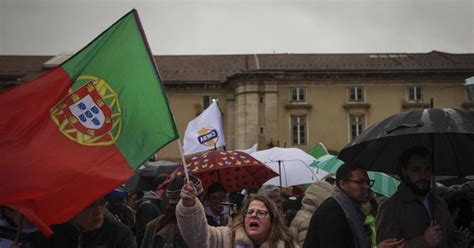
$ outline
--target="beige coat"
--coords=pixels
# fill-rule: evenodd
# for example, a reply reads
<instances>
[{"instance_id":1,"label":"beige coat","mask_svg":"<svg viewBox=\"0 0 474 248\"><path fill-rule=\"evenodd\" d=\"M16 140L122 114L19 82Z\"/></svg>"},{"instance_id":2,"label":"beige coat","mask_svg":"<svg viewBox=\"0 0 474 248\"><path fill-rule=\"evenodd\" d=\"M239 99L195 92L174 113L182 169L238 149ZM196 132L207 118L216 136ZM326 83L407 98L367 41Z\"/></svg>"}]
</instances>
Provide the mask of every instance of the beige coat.
<instances>
[{"instance_id":1,"label":"beige coat","mask_svg":"<svg viewBox=\"0 0 474 248\"><path fill-rule=\"evenodd\" d=\"M234 235L229 227L212 227L207 224L204 211L202 204L198 200L193 207L184 207L180 199L176 209L176 214L180 231L185 241L190 248L230 248L242 246L242 247L251 248L256 247L247 235L243 227L237 228ZM279 240L277 248L284 248L284 242ZM270 248L267 242L260 246L260 248Z\"/></svg>"},{"instance_id":2,"label":"beige coat","mask_svg":"<svg viewBox=\"0 0 474 248\"><path fill-rule=\"evenodd\" d=\"M302 247L305 239L311 218L316 209L330 196L334 188L331 184L325 181L317 181L312 184L308 187L302 200L302 207L297 213L295 217L292 221L290 227L290 231L295 239L299 246Z\"/></svg>"}]
</instances>

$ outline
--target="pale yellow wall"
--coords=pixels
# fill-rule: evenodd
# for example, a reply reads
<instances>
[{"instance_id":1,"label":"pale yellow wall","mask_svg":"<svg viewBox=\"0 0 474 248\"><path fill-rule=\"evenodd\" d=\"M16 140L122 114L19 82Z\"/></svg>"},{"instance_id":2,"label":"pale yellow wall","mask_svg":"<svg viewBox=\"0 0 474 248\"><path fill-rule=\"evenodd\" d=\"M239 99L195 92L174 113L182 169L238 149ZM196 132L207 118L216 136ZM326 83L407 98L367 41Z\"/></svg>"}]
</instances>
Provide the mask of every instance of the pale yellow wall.
<instances>
[{"instance_id":1,"label":"pale yellow wall","mask_svg":"<svg viewBox=\"0 0 474 248\"><path fill-rule=\"evenodd\" d=\"M226 97L227 97L226 101L225 102L226 106L226 110L221 110L225 112L223 116L224 121L227 123L225 129L226 130L225 134L226 148L229 150L234 150L235 148L234 143L235 145L235 131L236 127L235 118L236 120L235 113L235 96L232 92L228 92Z\"/></svg>"},{"instance_id":2,"label":"pale yellow wall","mask_svg":"<svg viewBox=\"0 0 474 248\"><path fill-rule=\"evenodd\" d=\"M308 129L308 146L298 146L304 150L308 150L320 142L324 143L328 149L337 151L341 149L350 141L349 114L365 114L365 120L366 128L394 114L408 110L402 107L403 103L407 102L407 87L414 84L412 80L374 80L370 81L354 80L322 80L303 82L299 81L278 83L278 133L270 135L274 141L278 140L281 147L286 143L287 147L291 147L290 128L290 114L306 114ZM466 101L465 89L461 87L451 87L462 84L455 81L440 82L440 80L432 81L424 80L416 84L423 86L424 102L429 103L429 98L434 97L435 107L462 109L462 103ZM311 105L312 109L285 109L285 105L289 103L290 87L302 86L307 88L307 99L306 103ZM365 102L369 104L370 108L352 108L346 109L342 106L348 102L348 91L351 86L363 86Z\"/></svg>"},{"instance_id":3,"label":"pale yellow wall","mask_svg":"<svg viewBox=\"0 0 474 248\"><path fill-rule=\"evenodd\" d=\"M262 114L263 123L262 123L265 127L265 131L264 135L259 135L259 149L266 149L271 139L274 144L278 138L278 129L279 125L277 120L279 120L278 105L278 95L279 95L277 82L269 81L264 83L263 96L264 97L262 105L263 105L264 111L263 116Z\"/></svg>"},{"instance_id":4,"label":"pale yellow wall","mask_svg":"<svg viewBox=\"0 0 474 248\"><path fill-rule=\"evenodd\" d=\"M308 149L320 142L324 143L327 149L332 150L336 150L342 144L347 143L348 127L348 123L346 111L343 106L347 98L347 85L342 82L327 81L314 85L310 90L310 99L313 106L312 110L314 114L310 120L311 137Z\"/></svg>"},{"instance_id":5,"label":"pale yellow wall","mask_svg":"<svg viewBox=\"0 0 474 248\"><path fill-rule=\"evenodd\" d=\"M425 86L426 92L425 96L433 97L434 101L434 107L439 108L455 108L462 109L461 104L465 102L469 101L467 97L466 92L463 86L463 80L454 81L456 80L452 80L450 81L446 81L446 83L439 83ZM429 97L425 100L429 101Z\"/></svg>"},{"instance_id":6,"label":"pale yellow wall","mask_svg":"<svg viewBox=\"0 0 474 248\"><path fill-rule=\"evenodd\" d=\"M258 110L259 98L259 91L258 93L259 85L255 82L250 82L244 83L238 85L235 91L236 92L235 103L236 120L235 121L236 124L235 129L235 149L246 149L257 142L259 138L259 133L258 129L259 125L259 114Z\"/></svg>"},{"instance_id":7,"label":"pale yellow wall","mask_svg":"<svg viewBox=\"0 0 474 248\"><path fill-rule=\"evenodd\" d=\"M411 109L401 107L407 100L407 87L414 84L423 86L424 103L429 103L429 98L434 97L434 106L440 108L455 108L462 109L462 104L467 101L465 90L461 85L463 80L433 80L373 79L369 80L353 79L322 79L309 81L296 80L268 81L252 81L235 83L235 88L219 89L202 89L172 90L168 91L171 108L174 114L180 135L184 137L184 131L188 122L194 118L201 109L203 95L214 95L219 97L221 108L223 112L223 123L226 141L228 150L237 149L246 149L255 143L259 142L259 149L266 149L271 139L275 145L291 147L290 128L290 114L306 114L308 128L307 145L298 147L306 151L321 141L329 150L338 151L344 147L349 141L349 113L364 113L366 128L394 114ZM344 104L348 104L348 91L351 86L364 86L364 100L371 106L367 108L344 108ZM310 104L312 108L285 108L290 102L290 88L296 86L306 87L306 104ZM177 142L173 142L159 152L157 158L175 160L179 158ZM259 134L261 125L265 127L264 135ZM260 96L264 97L261 104Z\"/></svg>"}]
</instances>

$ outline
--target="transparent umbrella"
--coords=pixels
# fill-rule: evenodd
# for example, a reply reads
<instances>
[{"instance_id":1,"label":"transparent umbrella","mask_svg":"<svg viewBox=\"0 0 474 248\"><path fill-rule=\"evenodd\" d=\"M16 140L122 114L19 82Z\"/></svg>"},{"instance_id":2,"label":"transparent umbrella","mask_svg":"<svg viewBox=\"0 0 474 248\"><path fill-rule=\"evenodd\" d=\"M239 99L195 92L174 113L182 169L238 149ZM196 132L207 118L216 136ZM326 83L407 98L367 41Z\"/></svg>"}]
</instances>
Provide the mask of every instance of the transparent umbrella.
<instances>
[{"instance_id":1,"label":"transparent umbrella","mask_svg":"<svg viewBox=\"0 0 474 248\"><path fill-rule=\"evenodd\" d=\"M310 166L315 160L315 158L306 153L302 150L297 148L283 148L275 147L273 148L252 153L253 157L265 164L273 170L281 175L281 176L273 178L266 182L265 184L279 185L285 187L296 185L308 184L321 179L329 173Z\"/></svg>"}]
</instances>

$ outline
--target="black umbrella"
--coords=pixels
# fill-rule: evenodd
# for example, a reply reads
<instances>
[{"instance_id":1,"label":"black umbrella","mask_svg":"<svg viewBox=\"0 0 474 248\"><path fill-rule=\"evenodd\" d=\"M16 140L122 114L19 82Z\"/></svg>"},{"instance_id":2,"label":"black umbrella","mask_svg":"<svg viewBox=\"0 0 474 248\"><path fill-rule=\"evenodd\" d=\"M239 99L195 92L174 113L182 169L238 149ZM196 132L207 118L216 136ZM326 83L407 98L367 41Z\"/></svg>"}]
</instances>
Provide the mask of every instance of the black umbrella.
<instances>
[{"instance_id":1,"label":"black umbrella","mask_svg":"<svg viewBox=\"0 0 474 248\"><path fill-rule=\"evenodd\" d=\"M431 150L433 165L432 192L435 196L434 175L461 176L474 175L474 112L469 112L452 109L435 109L431 108L409 111L394 115L372 126L363 132L343 149L338 157L342 160L348 162L355 162L367 168L367 170L384 172L390 174L398 174L398 161L400 156L405 149L415 146L423 146ZM435 201L433 201L431 209L434 213ZM434 224L436 222L432 213Z\"/></svg>"},{"instance_id":2,"label":"black umbrella","mask_svg":"<svg viewBox=\"0 0 474 248\"><path fill-rule=\"evenodd\" d=\"M434 172L435 175L458 176L474 175L474 112L470 112L452 109L436 109L432 108L408 111L391 116L377 124L372 126L363 132L351 142L343 148L339 156L341 160L348 162L358 162L368 170L384 172L390 174L398 174L398 159L403 151L410 147L418 145L424 146L432 151Z\"/></svg>"},{"instance_id":3,"label":"black umbrella","mask_svg":"<svg viewBox=\"0 0 474 248\"><path fill-rule=\"evenodd\" d=\"M125 188L134 192L153 190L153 183L156 177L161 174L170 174L176 170L181 164L179 163L162 160L163 161L147 162L138 169L138 170L125 184Z\"/></svg>"}]
</instances>

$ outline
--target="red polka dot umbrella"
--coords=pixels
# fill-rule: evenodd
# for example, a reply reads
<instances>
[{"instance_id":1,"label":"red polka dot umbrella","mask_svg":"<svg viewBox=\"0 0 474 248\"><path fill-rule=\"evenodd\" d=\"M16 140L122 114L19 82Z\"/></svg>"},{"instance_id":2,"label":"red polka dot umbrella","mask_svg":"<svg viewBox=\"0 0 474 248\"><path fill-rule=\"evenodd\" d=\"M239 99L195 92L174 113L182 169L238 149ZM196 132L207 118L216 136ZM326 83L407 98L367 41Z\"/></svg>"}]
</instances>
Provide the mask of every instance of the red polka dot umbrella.
<instances>
[{"instance_id":1,"label":"red polka dot umbrella","mask_svg":"<svg viewBox=\"0 0 474 248\"><path fill-rule=\"evenodd\" d=\"M250 155L246 153L238 151L213 151L206 154L197 155L189 158L186 160L188 171L193 175L201 179L205 191L213 182L221 182L227 192L241 191L243 189L253 189L260 188L264 182L279 175L264 164L254 158ZM181 167L176 170L177 175L184 175L183 167Z\"/></svg>"}]
</instances>

